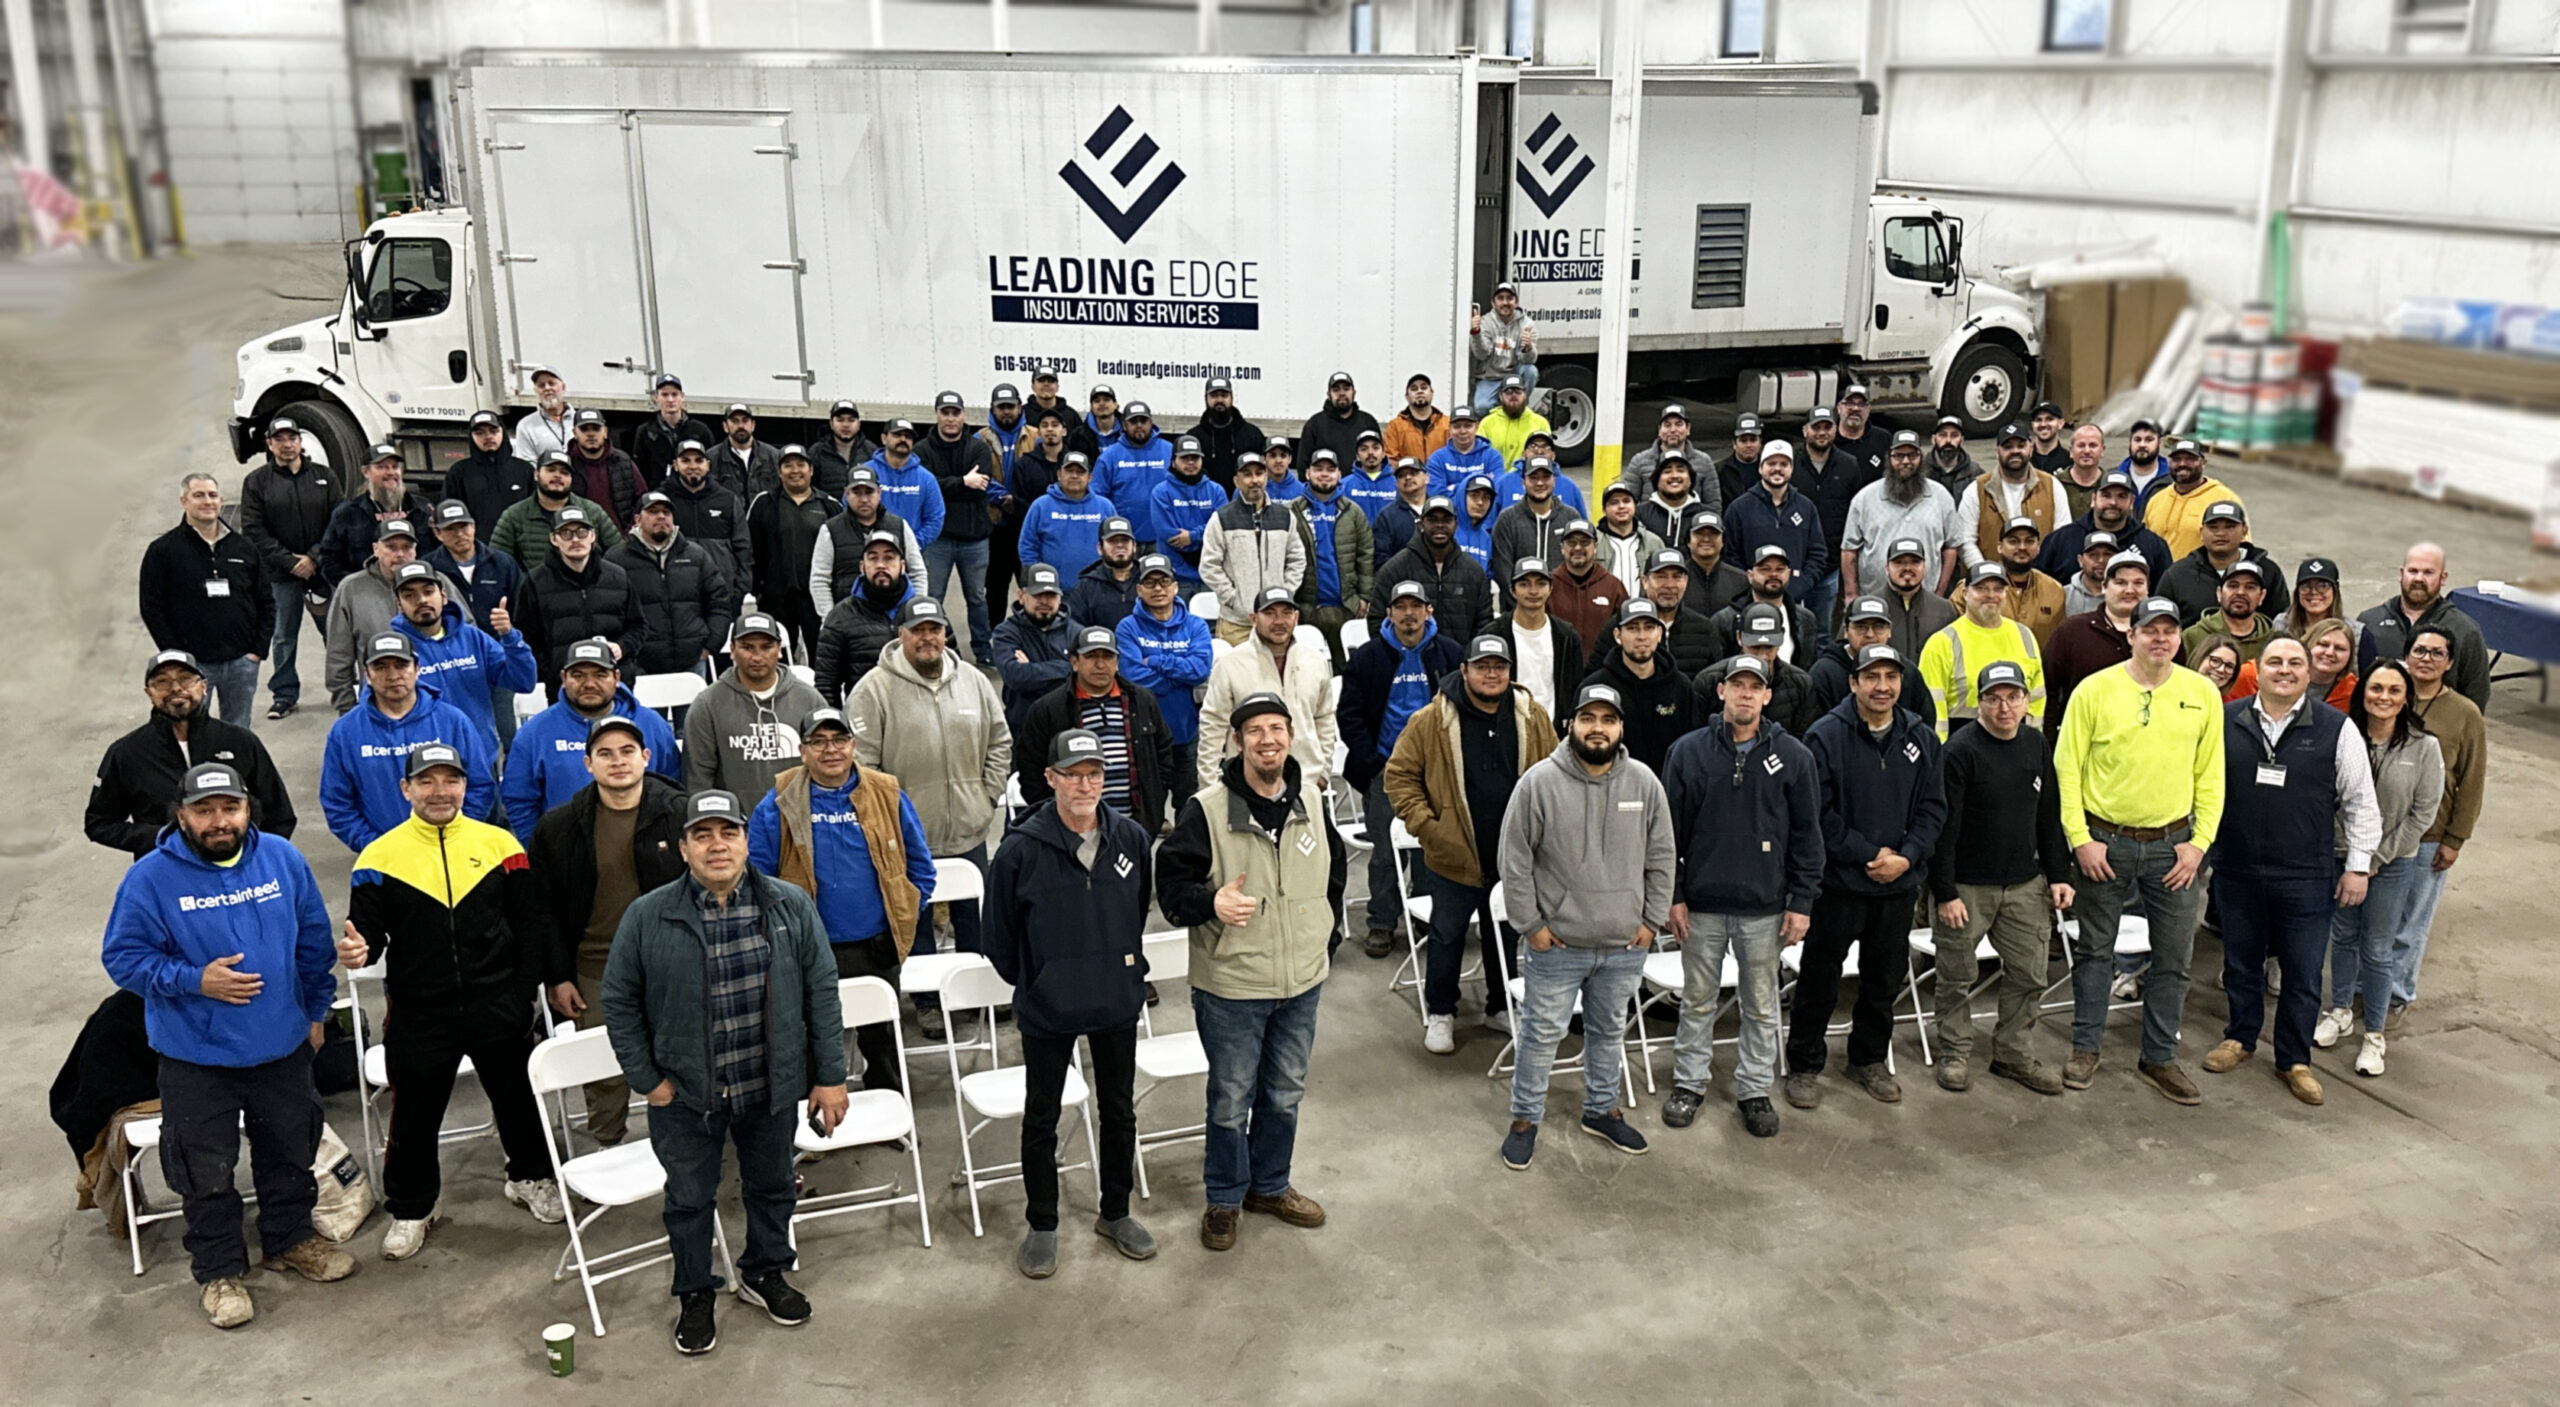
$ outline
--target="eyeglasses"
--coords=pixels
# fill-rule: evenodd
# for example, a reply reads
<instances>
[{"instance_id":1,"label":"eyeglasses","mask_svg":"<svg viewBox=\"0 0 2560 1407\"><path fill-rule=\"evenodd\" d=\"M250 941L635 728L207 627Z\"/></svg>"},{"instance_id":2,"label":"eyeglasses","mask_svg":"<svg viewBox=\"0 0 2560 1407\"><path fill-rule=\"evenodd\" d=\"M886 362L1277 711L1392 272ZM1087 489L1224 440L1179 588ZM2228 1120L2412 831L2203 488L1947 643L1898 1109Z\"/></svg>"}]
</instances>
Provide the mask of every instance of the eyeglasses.
<instances>
[{"instance_id":1,"label":"eyeglasses","mask_svg":"<svg viewBox=\"0 0 2560 1407\"><path fill-rule=\"evenodd\" d=\"M2441 647L2418 646L2410 648L2407 652L2408 658L2444 659L2449 658L2449 652Z\"/></svg>"},{"instance_id":2,"label":"eyeglasses","mask_svg":"<svg viewBox=\"0 0 2560 1407\"><path fill-rule=\"evenodd\" d=\"M855 741L849 736L832 733L826 736L805 738L803 745L823 752L847 750L853 747Z\"/></svg>"}]
</instances>

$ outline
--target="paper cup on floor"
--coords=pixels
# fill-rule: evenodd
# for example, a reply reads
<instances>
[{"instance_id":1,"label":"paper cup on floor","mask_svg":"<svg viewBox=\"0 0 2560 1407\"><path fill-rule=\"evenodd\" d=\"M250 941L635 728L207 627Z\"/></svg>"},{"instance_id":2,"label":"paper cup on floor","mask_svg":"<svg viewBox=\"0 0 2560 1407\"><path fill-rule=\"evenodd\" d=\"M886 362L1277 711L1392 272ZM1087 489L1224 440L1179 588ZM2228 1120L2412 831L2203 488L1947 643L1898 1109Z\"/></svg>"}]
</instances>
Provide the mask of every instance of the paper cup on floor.
<instances>
[{"instance_id":1,"label":"paper cup on floor","mask_svg":"<svg viewBox=\"0 0 2560 1407\"><path fill-rule=\"evenodd\" d=\"M575 1365L575 1349L576 1327L568 1323L555 1323L542 1331L550 1373L557 1378L573 1375Z\"/></svg>"}]
</instances>

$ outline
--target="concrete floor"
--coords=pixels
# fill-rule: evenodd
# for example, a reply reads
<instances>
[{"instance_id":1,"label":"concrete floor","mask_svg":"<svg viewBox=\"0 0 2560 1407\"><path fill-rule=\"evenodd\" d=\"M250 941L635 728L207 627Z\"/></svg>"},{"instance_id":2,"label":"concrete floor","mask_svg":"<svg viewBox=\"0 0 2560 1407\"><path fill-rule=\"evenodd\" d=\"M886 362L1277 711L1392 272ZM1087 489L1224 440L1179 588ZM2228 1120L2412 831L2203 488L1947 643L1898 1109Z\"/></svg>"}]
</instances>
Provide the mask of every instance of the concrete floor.
<instances>
[{"instance_id":1,"label":"concrete floor","mask_svg":"<svg viewBox=\"0 0 2560 1407\"><path fill-rule=\"evenodd\" d=\"M911 1220L838 1219L804 1241L815 1324L789 1333L736 1310L711 1361L678 1363L657 1270L606 1288L610 1338L581 1337L574 1380L542 1382L541 1327L582 1317L575 1287L548 1280L562 1238L499 1200L493 1141L448 1151L448 1222L412 1263L378 1261L379 1217L359 1232L360 1274L330 1288L253 1275L259 1321L226 1337L202 1323L174 1223L145 1231L151 1271L136 1279L96 1214L71 1211L71 1159L45 1115L43 1088L102 993L97 940L122 861L82 839L78 818L94 758L145 713L132 668L149 650L131 603L139 547L170 518L177 474L201 466L239 482L221 438L235 344L328 298L335 249L217 254L112 278L0 280L0 384L10 387L0 583L12 605L0 702L14 744L1 759L0 890L9 896L0 960L21 1015L0 1029L0 1058L15 1069L0 1156L0 1303L16 1346L0 1362L0 1395L12 1401L152 1403L266 1399L692 1401L708 1388L747 1402L835 1386L883 1400L1236 1401L1699 1399L1990 1401L2549 1401L2560 1365L2550 1330L2560 1108L2560 984L2545 954L2560 716L2519 683L2499 686L2488 810L2444 904L2420 1003L2382 1081L2359 1080L2327 1052L2328 1106L2300 1107L2255 1063L2208 1085L2202 1109L2175 1109L2131 1077L2133 1023L2117 1019L2095 1090L2050 1100L1989 1079L1959 1098L1930 1086L1907 1025L1896 1042L1909 1099L1886 1108L1842 1085L1770 1143L1745 1137L1719 1101L1691 1131L1663 1131L1653 1099L1636 1113L1656 1152L1636 1161L1570 1136L1571 1080L1537 1167L1515 1177L1495 1159L1508 1087L1483 1075L1500 1041L1468 1026L1458 1058L1424 1055L1410 1006L1386 995L1387 967L1348 949L1331 985L1302 1126L1296 1179L1333 1217L1314 1233L1251 1217L1239 1248L1219 1258L1197 1246L1197 1159L1163 1156L1143 1216L1166 1245L1155 1264L1122 1263L1070 1218L1060 1278L1035 1286L1011 1272L1019 1194L995 1191L984 1240L941 1180L957 1153L942 1067L918 1075L937 1244L919 1249ZM2286 562L2315 551L2340 558L2357 608L2386 591L2403 542L2426 535L2450 543L2460 579L2550 573L2518 523L2253 466L2225 465ZM325 708L261 728L307 807L305 846L330 894L343 896L348 859L315 819ZM2185 1048L2192 1062L2219 1030L2223 1002L2209 977L2192 994ZM606 1217L626 1233L654 1229L646 1209ZM821 1189L849 1185L841 1160L812 1170ZM344 1097L329 1112L352 1143L357 1116ZM2058 1060L2067 1035L2049 1020L2039 1049ZM1184 1089L1153 1117L1197 1113Z\"/></svg>"}]
</instances>

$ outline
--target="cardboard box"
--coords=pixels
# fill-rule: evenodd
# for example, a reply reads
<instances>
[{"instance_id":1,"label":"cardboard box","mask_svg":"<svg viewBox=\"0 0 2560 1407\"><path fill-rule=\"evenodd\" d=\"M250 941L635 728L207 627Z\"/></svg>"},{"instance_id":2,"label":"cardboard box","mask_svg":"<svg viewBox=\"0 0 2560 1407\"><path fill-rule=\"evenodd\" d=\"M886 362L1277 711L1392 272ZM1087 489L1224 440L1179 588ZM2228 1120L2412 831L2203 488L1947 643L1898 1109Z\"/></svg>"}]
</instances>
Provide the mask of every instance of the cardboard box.
<instances>
[{"instance_id":1,"label":"cardboard box","mask_svg":"<svg viewBox=\"0 0 2560 1407\"><path fill-rule=\"evenodd\" d=\"M2141 382L2167 333L2187 304L2188 290L2183 278L2119 281L2112 285L2112 322L2106 397L2134 388Z\"/></svg>"},{"instance_id":2,"label":"cardboard box","mask_svg":"<svg viewBox=\"0 0 2560 1407\"><path fill-rule=\"evenodd\" d=\"M2046 397L2061 405L2067 415L2076 418L2101 404L2107 396L2109 351L2112 338L2112 287L2104 282L2058 286L2046 292Z\"/></svg>"}]
</instances>

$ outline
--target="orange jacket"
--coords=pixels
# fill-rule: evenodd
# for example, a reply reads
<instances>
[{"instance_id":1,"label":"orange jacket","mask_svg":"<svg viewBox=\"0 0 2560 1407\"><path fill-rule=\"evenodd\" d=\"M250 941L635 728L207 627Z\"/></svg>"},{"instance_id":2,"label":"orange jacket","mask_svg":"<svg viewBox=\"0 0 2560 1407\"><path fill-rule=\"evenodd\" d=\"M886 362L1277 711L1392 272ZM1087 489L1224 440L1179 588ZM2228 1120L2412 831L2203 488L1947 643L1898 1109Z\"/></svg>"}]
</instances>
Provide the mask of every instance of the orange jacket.
<instances>
[{"instance_id":1,"label":"orange jacket","mask_svg":"<svg viewBox=\"0 0 2560 1407\"><path fill-rule=\"evenodd\" d=\"M1445 444L1449 436L1449 420L1445 413L1434 409L1427 429L1416 425L1408 410L1401 411L1382 423L1381 430L1390 469L1399 460L1407 457L1426 462L1430 455Z\"/></svg>"}]
</instances>

